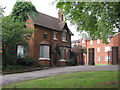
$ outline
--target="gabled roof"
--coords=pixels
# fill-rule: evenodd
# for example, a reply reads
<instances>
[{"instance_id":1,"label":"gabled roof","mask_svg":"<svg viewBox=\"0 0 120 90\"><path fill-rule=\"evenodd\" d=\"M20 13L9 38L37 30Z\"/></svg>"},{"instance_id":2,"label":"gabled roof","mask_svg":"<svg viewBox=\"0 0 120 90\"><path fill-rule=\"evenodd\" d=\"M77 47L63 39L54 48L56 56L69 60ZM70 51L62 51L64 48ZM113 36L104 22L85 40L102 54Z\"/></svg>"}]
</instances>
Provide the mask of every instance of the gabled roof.
<instances>
[{"instance_id":1,"label":"gabled roof","mask_svg":"<svg viewBox=\"0 0 120 90\"><path fill-rule=\"evenodd\" d=\"M67 24L57 18L51 16L38 12L36 16L36 17L33 18L33 16L28 14L27 13L28 17L34 25L37 25L51 29L51 30L62 31L63 29ZM69 29L68 27L67 27L69 31L69 34L73 35L73 34Z\"/></svg>"}]
</instances>

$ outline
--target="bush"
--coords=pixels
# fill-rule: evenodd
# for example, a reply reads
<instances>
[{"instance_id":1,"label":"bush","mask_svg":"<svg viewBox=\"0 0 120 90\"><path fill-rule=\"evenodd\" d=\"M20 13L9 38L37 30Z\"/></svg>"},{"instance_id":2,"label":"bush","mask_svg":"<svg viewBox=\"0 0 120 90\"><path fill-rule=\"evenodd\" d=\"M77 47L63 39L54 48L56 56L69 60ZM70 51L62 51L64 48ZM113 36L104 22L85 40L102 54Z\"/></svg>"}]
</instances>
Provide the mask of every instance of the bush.
<instances>
[{"instance_id":1,"label":"bush","mask_svg":"<svg viewBox=\"0 0 120 90\"><path fill-rule=\"evenodd\" d=\"M38 62L32 58L31 57L27 57L25 58L19 58L17 59L17 63L18 65L27 66L40 66L39 62Z\"/></svg>"},{"instance_id":2,"label":"bush","mask_svg":"<svg viewBox=\"0 0 120 90\"><path fill-rule=\"evenodd\" d=\"M71 58L71 59L66 61L66 64L72 66L76 65L76 59L75 58Z\"/></svg>"}]
</instances>

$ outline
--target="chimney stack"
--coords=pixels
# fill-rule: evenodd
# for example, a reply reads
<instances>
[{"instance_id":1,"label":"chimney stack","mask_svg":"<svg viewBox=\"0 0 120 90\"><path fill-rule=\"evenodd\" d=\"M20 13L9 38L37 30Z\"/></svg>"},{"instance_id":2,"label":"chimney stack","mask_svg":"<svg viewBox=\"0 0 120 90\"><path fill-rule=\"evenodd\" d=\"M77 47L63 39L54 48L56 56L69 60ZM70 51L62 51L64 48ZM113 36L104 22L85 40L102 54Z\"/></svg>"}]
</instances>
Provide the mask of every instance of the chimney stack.
<instances>
[{"instance_id":1,"label":"chimney stack","mask_svg":"<svg viewBox=\"0 0 120 90\"><path fill-rule=\"evenodd\" d=\"M63 15L61 10L59 10L58 13L58 20L59 18L62 22L63 20Z\"/></svg>"}]
</instances>

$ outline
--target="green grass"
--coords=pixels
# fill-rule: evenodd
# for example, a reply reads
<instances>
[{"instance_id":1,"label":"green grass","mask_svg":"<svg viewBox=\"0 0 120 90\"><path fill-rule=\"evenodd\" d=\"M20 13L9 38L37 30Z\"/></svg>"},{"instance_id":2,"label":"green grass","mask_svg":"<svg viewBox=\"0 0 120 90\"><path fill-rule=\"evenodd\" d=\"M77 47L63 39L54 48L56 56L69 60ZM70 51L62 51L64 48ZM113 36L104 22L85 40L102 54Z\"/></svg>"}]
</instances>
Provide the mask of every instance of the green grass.
<instances>
[{"instance_id":1,"label":"green grass","mask_svg":"<svg viewBox=\"0 0 120 90\"><path fill-rule=\"evenodd\" d=\"M94 64L97 65L113 65L111 64Z\"/></svg>"},{"instance_id":2,"label":"green grass","mask_svg":"<svg viewBox=\"0 0 120 90\"><path fill-rule=\"evenodd\" d=\"M5 88L113 88L118 87L118 71L96 71L92 72L83 72L75 73L67 74L59 75L48 77L41 78L32 80L25 81L18 83L14 83L4 87Z\"/></svg>"}]
</instances>

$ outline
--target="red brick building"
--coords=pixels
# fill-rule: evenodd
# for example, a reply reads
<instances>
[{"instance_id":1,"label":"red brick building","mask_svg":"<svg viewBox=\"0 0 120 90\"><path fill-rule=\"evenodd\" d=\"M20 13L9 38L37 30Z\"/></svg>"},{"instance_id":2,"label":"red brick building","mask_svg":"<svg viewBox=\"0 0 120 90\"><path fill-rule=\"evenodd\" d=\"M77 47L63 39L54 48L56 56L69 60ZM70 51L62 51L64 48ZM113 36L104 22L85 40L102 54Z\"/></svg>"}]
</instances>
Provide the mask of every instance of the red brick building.
<instances>
[{"instance_id":1,"label":"red brick building","mask_svg":"<svg viewBox=\"0 0 120 90\"><path fill-rule=\"evenodd\" d=\"M36 17L34 18L30 15L28 15L28 20L25 21L29 23L27 26L29 28L35 29L34 34L33 32L31 39L30 37L29 45L28 56L29 56L37 60L39 60L40 64L44 66L65 66L66 62L66 60L70 59L71 45L71 35L73 35L69 28L68 29L67 23L64 23L63 21L63 17L60 11L58 13L58 18L55 18L48 15L42 13L38 13ZM19 55L20 53L23 54L24 49L21 45L20 47L19 45L18 50Z\"/></svg>"},{"instance_id":2,"label":"red brick building","mask_svg":"<svg viewBox=\"0 0 120 90\"><path fill-rule=\"evenodd\" d=\"M108 40L109 43L108 44L104 44L102 39L93 40L90 38L89 37L80 39L75 41L73 41L72 46L77 45L82 45L82 47L85 47L87 51L87 52L84 56L84 61L86 65L97 64L111 64L109 63L114 64L118 64L118 59L120 59L120 33L118 33L116 34ZM78 61L80 61L79 59Z\"/></svg>"}]
</instances>

